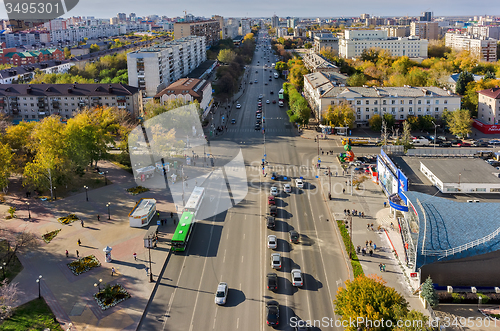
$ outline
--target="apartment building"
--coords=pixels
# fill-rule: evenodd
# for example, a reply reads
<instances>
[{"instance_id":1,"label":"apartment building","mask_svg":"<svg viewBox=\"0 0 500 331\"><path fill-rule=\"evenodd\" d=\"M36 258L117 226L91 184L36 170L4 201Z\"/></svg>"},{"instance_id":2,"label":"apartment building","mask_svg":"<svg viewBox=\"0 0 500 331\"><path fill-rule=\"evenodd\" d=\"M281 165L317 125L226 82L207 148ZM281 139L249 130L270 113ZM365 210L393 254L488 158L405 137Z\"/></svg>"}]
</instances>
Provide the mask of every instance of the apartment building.
<instances>
[{"instance_id":1,"label":"apartment building","mask_svg":"<svg viewBox=\"0 0 500 331\"><path fill-rule=\"evenodd\" d=\"M494 88L478 91L478 119L485 124L493 125L500 124L500 88L497 86Z\"/></svg>"},{"instance_id":2,"label":"apartment building","mask_svg":"<svg viewBox=\"0 0 500 331\"><path fill-rule=\"evenodd\" d=\"M312 51L308 53L303 53L302 59L305 66L309 71L314 72L319 72L317 71L326 72L335 72L339 73L340 69L335 65L320 55Z\"/></svg>"},{"instance_id":3,"label":"apartment building","mask_svg":"<svg viewBox=\"0 0 500 331\"><path fill-rule=\"evenodd\" d=\"M127 54L127 65L128 69L129 85L136 87L145 92L146 97L152 98L163 89L184 76L188 74L206 60L206 38L203 36L190 36L173 41L155 45L132 52Z\"/></svg>"},{"instance_id":4,"label":"apartment building","mask_svg":"<svg viewBox=\"0 0 500 331\"><path fill-rule=\"evenodd\" d=\"M439 29L438 22L430 22L421 21L417 22L412 22L410 25L410 32L411 36L415 36L420 38L421 39L434 40L438 40L439 38Z\"/></svg>"},{"instance_id":5,"label":"apartment building","mask_svg":"<svg viewBox=\"0 0 500 331\"><path fill-rule=\"evenodd\" d=\"M484 61L491 62L496 62L497 60L496 47L497 49L497 40L493 39L488 39L484 37L476 38L468 34L446 33L445 36L445 45L457 51L461 51L465 50L476 56L480 59Z\"/></svg>"},{"instance_id":6,"label":"apartment building","mask_svg":"<svg viewBox=\"0 0 500 331\"><path fill-rule=\"evenodd\" d=\"M299 21L299 19L294 17L295 18L288 18L287 21L287 28L293 28L293 29L298 25Z\"/></svg>"},{"instance_id":7,"label":"apartment building","mask_svg":"<svg viewBox=\"0 0 500 331\"><path fill-rule=\"evenodd\" d=\"M183 22L178 22L174 23L174 39L178 39L189 36L204 36L206 39L206 45L211 46L217 43L220 39L220 35L221 27L219 21L215 20L205 20L207 21Z\"/></svg>"},{"instance_id":8,"label":"apartment building","mask_svg":"<svg viewBox=\"0 0 500 331\"><path fill-rule=\"evenodd\" d=\"M498 40L500 39L500 26L484 26L480 25L478 26L471 26L467 27L467 30L468 34L472 35L476 38L480 38L482 37L486 39L490 38Z\"/></svg>"},{"instance_id":9,"label":"apartment building","mask_svg":"<svg viewBox=\"0 0 500 331\"><path fill-rule=\"evenodd\" d=\"M0 85L0 112L8 116L13 118L14 122L24 121L37 121L52 115L59 115L63 120L73 117L77 112L87 108L98 107L115 107L129 111L135 116L138 116L142 110L142 96L138 89L124 84L9 84L4 85Z\"/></svg>"},{"instance_id":10,"label":"apartment building","mask_svg":"<svg viewBox=\"0 0 500 331\"><path fill-rule=\"evenodd\" d=\"M387 31L388 38L389 37L398 37L396 38L402 37L406 37L410 36L410 27L408 26L385 26L381 29Z\"/></svg>"},{"instance_id":11,"label":"apartment building","mask_svg":"<svg viewBox=\"0 0 500 331\"><path fill-rule=\"evenodd\" d=\"M407 56L411 58L427 58L428 40L422 39L416 37L400 38L388 37L386 30L346 30L343 38L339 40L339 53L342 58L352 58L359 57L365 49L375 48L384 49L390 52L392 56Z\"/></svg>"},{"instance_id":12,"label":"apartment building","mask_svg":"<svg viewBox=\"0 0 500 331\"><path fill-rule=\"evenodd\" d=\"M0 64L11 64L15 66L20 66L28 64L32 64L50 60L64 60L64 53L59 49L44 49L37 51L33 51L17 52L15 48L6 48L0 50Z\"/></svg>"},{"instance_id":13,"label":"apartment building","mask_svg":"<svg viewBox=\"0 0 500 331\"><path fill-rule=\"evenodd\" d=\"M75 61L65 60L64 61L58 60L51 60L43 62L27 65L0 70L0 84L10 84L24 82L28 82L34 78L36 69L48 74L57 73L66 73L71 67L75 65Z\"/></svg>"},{"instance_id":14,"label":"apartment building","mask_svg":"<svg viewBox=\"0 0 500 331\"><path fill-rule=\"evenodd\" d=\"M29 46L36 45L45 45L50 43L50 33L46 31L41 31L19 32L14 32L2 31L0 34L0 43L5 43L6 47L10 48L29 45Z\"/></svg>"},{"instance_id":15,"label":"apartment building","mask_svg":"<svg viewBox=\"0 0 500 331\"><path fill-rule=\"evenodd\" d=\"M280 20L278 16L274 15L273 16L271 19L271 27L274 28L278 28L280 25Z\"/></svg>"},{"instance_id":16,"label":"apartment building","mask_svg":"<svg viewBox=\"0 0 500 331\"><path fill-rule=\"evenodd\" d=\"M353 108L356 118L355 122L358 127L368 126L369 119L375 115L392 114L398 123L405 120L410 116L420 116L429 115L437 119L441 118L444 110L453 111L460 108L460 96L450 91L436 87L335 87L335 85L330 83L321 83L323 79L318 79L318 82L309 78L305 78L304 83L304 92L311 107L321 121L329 106L335 106L343 103L347 103Z\"/></svg>"},{"instance_id":17,"label":"apartment building","mask_svg":"<svg viewBox=\"0 0 500 331\"><path fill-rule=\"evenodd\" d=\"M243 36L245 36L250 33L251 33L251 19L247 18L243 18L245 19L241 19L241 23L239 29L239 34Z\"/></svg>"},{"instance_id":18,"label":"apartment building","mask_svg":"<svg viewBox=\"0 0 500 331\"><path fill-rule=\"evenodd\" d=\"M321 34L315 34L314 37L314 43L313 48L315 52L319 52L324 48L330 48L338 53L339 49L339 39L331 33L323 33Z\"/></svg>"}]
</instances>

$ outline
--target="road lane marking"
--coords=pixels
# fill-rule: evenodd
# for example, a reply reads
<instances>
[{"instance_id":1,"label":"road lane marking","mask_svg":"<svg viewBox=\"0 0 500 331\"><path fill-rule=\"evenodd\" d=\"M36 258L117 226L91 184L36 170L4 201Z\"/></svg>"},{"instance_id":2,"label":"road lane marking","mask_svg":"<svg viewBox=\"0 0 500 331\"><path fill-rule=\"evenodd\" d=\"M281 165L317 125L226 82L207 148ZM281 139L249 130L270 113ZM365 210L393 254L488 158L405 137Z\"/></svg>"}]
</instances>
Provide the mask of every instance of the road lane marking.
<instances>
[{"instance_id":1,"label":"road lane marking","mask_svg":"<svg viewBox=\"0 0 500 331\"><path fill-rule=\"evenodd\" d=\"M241 258L241 263L243 263L244 257L243 255Z\"/></svg>"},{"instance_id":2,"label":"road lane marking","mask_svg":"<svg viewBox=\"0 0 500 331\"><path fill-rule=\"evenodd\" d=\"M239 328L239 318L237 318L236 327L237 328Z\"/></svg>"},{"instance_id":3,"label":"road lane marking","mask_svg":"<svg viewBox=\"0 0 500 331\"><path fill-rule=\"evenodd\" d=\"M225 263L226 255L226 250L224 250L223 263L224 264Z\"/></svg>"}]
</instances>

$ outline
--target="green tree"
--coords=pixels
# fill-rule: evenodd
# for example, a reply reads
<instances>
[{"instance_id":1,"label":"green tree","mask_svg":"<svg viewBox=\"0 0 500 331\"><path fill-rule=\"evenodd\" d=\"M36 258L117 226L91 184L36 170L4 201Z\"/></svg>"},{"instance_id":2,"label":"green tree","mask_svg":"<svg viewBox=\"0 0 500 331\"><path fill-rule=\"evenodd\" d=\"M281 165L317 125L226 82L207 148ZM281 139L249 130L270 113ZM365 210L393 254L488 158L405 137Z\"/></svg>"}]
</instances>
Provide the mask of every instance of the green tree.
<instances>
[{"instance_id":1,"label":"green tree","mask_svg":"<svg viewBox=\"0 0 500 331\"><path fill-rule=\"evenodd\" d=\"M232 50L228 49L223 49L221 50L220 51L218 57L217 56L218 61L222 63L227 64L234 61L236 55Z\"/></svg>"},{"instance_id":2,"label":"green tree","mask_svg":"<svg viewBox=\"0 0 500 331\"><path fill-rule=\"evenodd\" d=\"M472 132L471 128L472 124L472 119L471 119L469 110L463 109L459 109L461 110L456 110L452 112L450 117L448 120L449 130L452 134L462 138L466 137L470 133Z\"/></svg>"},{"instance_id":3,"label":"green tree","mask_svg":"<svg viewBox=\"0 0 500 331\"><path fill-rule=\"evenodd\" d=\"M66 59L69 59L72 55L69 47L65 47L64 50L64 55Z\"/></svg>"},{"instance_id":4,"label":"green tree","mask_svg":"<svg viewBox=\"0 0 500 331\"><path fill-rule=\"evenodd\" d=\"M313 47L311 43L309 42L307 42L304 44L304 48L307 49L311 49Z\"/></svg>"},{"instance_id":5,"label":"green tree","mask_svg":"<svg viewBox=\"0 0 500 331\"><path fill-rule=\"evenodd\" d=\"M290 28L287 29L288 34L293 34L294 33L294 29L290 27Z\"/></svg>"},{"instance_id":6,"label":"green tree","mask_svg":"<svg viewBox=\"0 0 500 331\"><path fill-rule=\"evenodd\" d=\"M496 75L495 75L494 71L487 71L485 74L483 79L486 80L496 79Z\"/></svg>"},{"instance_id":7,"label":"green tree","mask_svg":"<svg viewBox=\"0 0 500 331\"><path fill-rule=\"evenodd\" d=\"M96 52L100 51L100 47L96 44L92 44L90 47L90 53Z\"/></svg>"},{"instance_id":8,"label":"green tree","mask_svg":"<svg viewBox=\"0 0 500 331\"><path fill-rule=\"evenodd\" d=\"M383 115L383 118L386 124L387 129L389 130L393 128L395 124L395 117L391 114L387 113Z\"/></svg>"},{"instance_id":9,"label":"green tree","mask_svg":"<svg viewBox=\"0 0 500 331\"><path fill-rule=\"evenodd\" d=\"M372 130L379 133L382 127L382 117L379 115L373 115L369 120L369 125L371 129Z\"/></svg>"},{"instance_id":10,"label":"green tree","mask_svg":"<svg viewBox=\"0 0 500 331\"><path fill-rule=\"evenodd\" d=\"M275 64L275 69L281 74L283 71L288 69L288 67L286 63L281 61L280 61Z\"/></svg>"},{"instance_id":11,"label":"green tree","mask_svg":"<svg viewBox=\"0 0 500 331\"><path fill-rule=\"evenodd\" d=\"M322 47L320 51L320 55L321 55L325 58L331 62L337 62L338 60L338 52L332 48L330 47Z\"/></svg>"},{"instance_id":12,"label":"green tree","mask_svg":"<svg viewBox=\"0 0 500 331\"><path fill-rule=\"evenodd\" d=\"M422 315L408 309L408 304L404 297L391 287L387 287L382 279L377 276L365 277L367 276L359 276L352 280L345 281L345 288L338 288L336 299L334 300L335 312L348 327L344 330L356 330L360 325L352 325L348 321L359 321L360 318L371 321L392 321L393 326L397 325L399 320L420 320L422 324L416 328L410 330L427 330L424 323L426 320ZM376 330L389 330L389 328L383 327ZM361 328L365 328L362 324Z\"/></svg>"},{"instance_id":13,"label":"green tree","mask_svg":"<svg viewBox=\"0 0 500 331\"><path fill-rule=\"evenodd\" d=\"M10 174L12 169L12 163L13 155L11 147L7 144L0 142L0 188L5 194L8 187Z\"/></svg>"},{"instance_id":14,"label":"green tree","mask_svg":"<svg viewBox=\"0 0 500 331\"><path fill-rule=\"evenodd\" d=\"M419 116L418 118L419 128L422 130L428 131L435 128L434 127L433 121L435 124L435 119L433 116L429 115L425 115L423 116Z\"/></svg>"},{"instance_id":15,"label":"green tree","mask_svg":"<svg viewBox=\"0 0 500 331\"><path fill-rule=\"evenodd\" d=\"M410 115L406 118L408 119L404 122L408 122L411 130L417 130L419 127L418 117L417 117L413 115Z\"/></svg>"},{"instance_id":16,"label":"green tree","mask_svg":"<svg viewBox=\"0 0 500 331\"><path fill-rule=\"evenodd\" d=\"M456 85L456 93L462 95L464 95L467 87L467 83L474 82L474 79L473 74L467 71L464 71L459 74Z\"/></svg>"},{"instance_id":17,"label":"green tree","mask_svg":"<svg viewBox=\"0 0 500 331\"><path fill-rule=\"evenodd\" d=\"M358 87L362 86L366 84L367 80L366 76L362 73L355 73L347 79L347 82L348 86Z\"/></svg>"},{"instance_id":18,"label":"green tree","mask_svg":"<svg viewBox=\"0 0 500 331\"><path fill-rule=\"evenodd\" d=\"M437 293L433 285L432 280L429 275L428 277L422 285L421 290L421 296L426 299L429 304L433 307L435 307L438 305L439 301Z\"/></svg>"},{"instance_id":19,"label":"green tree","mask_svg":"<svg viewBox=\"0 0 500 331\"><path fill-rule=\"evenodd\" d=\"M404 147L405 151L413 147L413 143L411 133L411 125L409 121L407 120L406 119L403 123L403 131L401 139L402 144Z\"/></svg>"}]
</instances>

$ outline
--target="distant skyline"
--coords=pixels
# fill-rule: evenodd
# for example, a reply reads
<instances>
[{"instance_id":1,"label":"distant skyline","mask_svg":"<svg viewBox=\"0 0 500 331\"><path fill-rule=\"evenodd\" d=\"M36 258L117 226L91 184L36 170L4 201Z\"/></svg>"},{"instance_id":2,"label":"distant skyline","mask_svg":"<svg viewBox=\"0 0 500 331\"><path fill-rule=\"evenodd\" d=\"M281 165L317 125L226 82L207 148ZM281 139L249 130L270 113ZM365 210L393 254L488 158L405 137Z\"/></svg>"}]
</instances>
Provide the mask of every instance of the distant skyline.
<instances>
[{"instance_id":1,"label":"distant skyline","mask_svg":"<svg viewBox=\"0 0 500 331\"><path fill-rule=\"evenodd\" d=\"M118 12L122 12L128 15L133 11L138 16L146 16L155 14L160 16L175 17L184 15L184 10L196 16L210 17L214 15L220 15L226 17L269 17L275 15L282 17L292 16L297 17L358 17L364 13L374 16L419 16L422 11L432 11L435 17L444 16L500 16L500 2L496 1L476 0L446 0L442 1L426 0L410 3L399 0L361 0L347 1L313 0L301 1L295 0L285 1L281 0L277 1L259 0L250 1L234 0L218 0L206 1L202 0L174 1L151 0L142 2L127 0L80 0L77 6L63 17L78 16L94 16L98 18L104 18L115 17ZM0 17L7 18L5 8L2 4L0 11Z\"/></svg>"}]
</instances>

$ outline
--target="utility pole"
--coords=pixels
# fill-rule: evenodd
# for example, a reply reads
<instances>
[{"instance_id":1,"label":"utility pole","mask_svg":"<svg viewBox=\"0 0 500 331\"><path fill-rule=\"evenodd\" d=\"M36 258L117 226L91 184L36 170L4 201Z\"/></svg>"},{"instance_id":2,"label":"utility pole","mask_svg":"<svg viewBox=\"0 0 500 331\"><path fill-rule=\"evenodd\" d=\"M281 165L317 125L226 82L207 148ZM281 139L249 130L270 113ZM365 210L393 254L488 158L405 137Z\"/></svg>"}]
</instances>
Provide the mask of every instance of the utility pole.
<instances>
[{"instance_id":1,"label":"utility pole","mask_svg":"<svg viewBox=\"0 0 500 331\"><path fill-rule=\"evenodd\" d=\"M329 197L331 197L331 190L332 192L331 187L331 176L330 165L328 168L329 184Z\"/></svg>"},{"instance_id":2,"label":"utility pole","mask_svg":"<svg viewBox=\"0 0 500 331\"><path fill-rule=\"evenodd\" d=\"M351 191L351 197L353 194L353 179L354 169L355 168L351 167L351 177L350 181Z\"/></svg>"}]
</instances>

